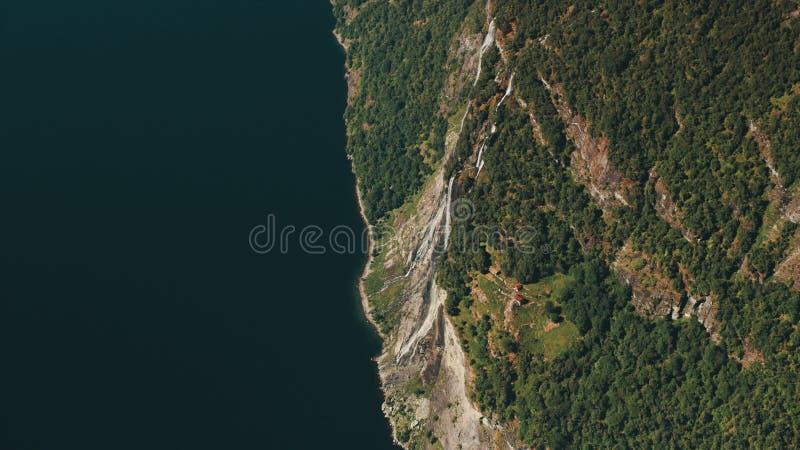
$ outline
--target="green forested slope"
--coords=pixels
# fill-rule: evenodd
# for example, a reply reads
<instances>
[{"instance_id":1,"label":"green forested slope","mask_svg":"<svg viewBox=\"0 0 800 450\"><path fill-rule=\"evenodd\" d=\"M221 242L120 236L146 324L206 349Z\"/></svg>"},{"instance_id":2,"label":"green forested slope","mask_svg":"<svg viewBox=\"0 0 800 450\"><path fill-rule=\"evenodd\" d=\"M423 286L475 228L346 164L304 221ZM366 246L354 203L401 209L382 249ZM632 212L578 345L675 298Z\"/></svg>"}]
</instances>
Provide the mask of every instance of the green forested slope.
<instances>
[{"instance_id":1,"label":"green forested slope","mask_svg":"<svg viewBox=\"0 0 800 450\"><path fill-rule=\"evenodd\" d=\"M425 0L410 2L348 0L334 3L334 11L340 19L340 32L345 41L353 40L347 51L349 70L359 78L358 88L346 114L348 125L348 152L354 159L356 171L362 183L367 217L375 221L389 211L400 206L408 196L419 189L424 177L431 173L431 165L442 156L447 121L440 112L440 95L446 75L445 66L450 41L461 23L471 2L467 0Z\"/></svg>"},{"instance_id":2,"label":"green forested slope","mask_svg":"<svg viewBox=\"0 0 800 450\"><path fill-rule=\"evenodd\" d=\"M495 0L487 19L495 18L499 45L484 56L481 80L469 93L473 105L448 170L456 177L460 200L474 204L474 216L456 224L438 279L448 291L447 309L458 330L475 376L474 396L485 412L510 425L526 445L560 447L794 448L800 446L800 356L800 294L791 286L800 276L800 265L789 264L800 249L800 25L800 5L794 1L640 1L586 2ZM352 139L350 149L365 176L397 182L378 165L417 160L401 152L385 153L385 135ZM581 175L578 139L575 126L606 150L612 175L601 181ZM398 57L440 83L446 75L441 63L413 59L413 51L387 57L365 45L360 51L374 59L365 74ZM375 3L394 9L431 7L425 17L463 20L465 11L447 3L399 1ZM415 191L427 170L415 170L392 201L370 199L373 216L380 216ZM420 109L427 119L414 119L423 129L397 149L419 144L431 129L441 140L439 115ZM428 39L446 50L458 25L450 23L448 31ZM384 87L403 71L373 72L374 82ZM518 282L526 298L517 306L506 307ZM373 15L385 28L409 18ZM354 105L348 117L359 112L365 120L381 120L370 111ZM476 178L476 152L484 145L485 167ZM620 193L620 199L602 200L595 187ZM513 97L498 105L513 73ZM575 326L581 336L553 332ZM425 90L406 92L411 96L439 95ZM403 123L402 119L385 115L386 125ZM417 43L414 37L397 36L395 42Z\"/></svg>"}]
</instances>

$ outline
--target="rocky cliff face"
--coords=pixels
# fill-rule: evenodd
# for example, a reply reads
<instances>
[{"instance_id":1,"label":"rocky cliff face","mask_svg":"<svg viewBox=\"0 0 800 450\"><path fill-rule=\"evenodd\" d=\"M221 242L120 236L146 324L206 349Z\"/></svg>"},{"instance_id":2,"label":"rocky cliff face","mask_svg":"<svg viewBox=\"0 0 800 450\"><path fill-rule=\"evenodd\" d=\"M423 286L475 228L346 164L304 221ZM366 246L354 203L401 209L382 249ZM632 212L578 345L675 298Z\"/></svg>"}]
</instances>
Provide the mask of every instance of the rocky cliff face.
<instances>
[{"instance_id":1,"label":"rocky cliff face","mask_svg":"<svg viewBox=\"0 0 800 450\"><path fill-rule=\"evenodd\" d=\"M627 198L631 189L636 185L634 181L623 177L619 171L615 169L609 159L609 154L608 150L609 142L606 136L595 136L592 132L591 125L588 120L573 111L567 102L562 86L542 79L542 83L551 93L553 102L565 126L566 135L574 144L575 150L571 155L571 162L570 166L575 179L586 186L587 190L597 202L601 208L607 211L612 208L623 206L630 206Z\"/></svg>"},{"instance_id":2,"label":"rocky cliff face","mask_svg":"<svg viewBox=\"0 0 800 450\"><path fill-rule=\"evenodd\" d=\"M481 449L490 448L497 439L496 433L485 420L468 395L471 373L460 345L460 341L444 310L443 304L447 294L435 283L439 259L448 242L454 190L453 178L445 179L444 167L452 156L470 106L463 94L478 70L484 36L462 27L450 44L449 60L451 69L441 93L439 113L448 117L450 126L446 134L444 154L435 171L427 178L420 194L379 224L373 224L374 254L365 272L361 290L368 315L374 316L375 304L382 303L394 311L390 325L383 333L383 352L377 359L385 400L383 409L392 426L395 441L407 448L425 448L440 444L445 448ZM358 72L347 70L349 98L353 98L358 87Z\"/></svg>"}]
</instances>

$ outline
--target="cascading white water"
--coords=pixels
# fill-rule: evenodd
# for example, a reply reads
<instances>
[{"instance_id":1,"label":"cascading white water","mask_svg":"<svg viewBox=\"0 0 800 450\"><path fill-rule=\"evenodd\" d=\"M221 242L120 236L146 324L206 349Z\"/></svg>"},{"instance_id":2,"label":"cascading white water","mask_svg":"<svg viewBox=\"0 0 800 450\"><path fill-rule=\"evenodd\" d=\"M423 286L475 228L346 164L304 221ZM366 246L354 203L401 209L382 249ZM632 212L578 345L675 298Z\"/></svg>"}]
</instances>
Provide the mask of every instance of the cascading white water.
<instances>
[{"instance_id":1,"label":"cascading white water","mask_svg":"<svg viewBox=\"0 0 800 450\"><path fill-rule=\"evenodd\" d=\"M476 86L481 74L482 58L484 54L490 47L494 45L494 36L496 28L495 21L493 18L489 25L489 28L487 34L484 39L483 43L480 49L479 58L476 76L472 86Z\"/></svg>"}]
</instances>

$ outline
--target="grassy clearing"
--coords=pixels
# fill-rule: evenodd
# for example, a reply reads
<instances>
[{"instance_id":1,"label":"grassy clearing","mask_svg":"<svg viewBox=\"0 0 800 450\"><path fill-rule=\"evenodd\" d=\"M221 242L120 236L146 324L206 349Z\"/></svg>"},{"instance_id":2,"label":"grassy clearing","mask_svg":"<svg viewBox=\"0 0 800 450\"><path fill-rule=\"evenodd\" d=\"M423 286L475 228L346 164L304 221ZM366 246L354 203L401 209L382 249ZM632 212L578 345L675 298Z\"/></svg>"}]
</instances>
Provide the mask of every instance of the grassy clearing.
<instances>
[{"instance_id":1,"label":"grassy clearing","mask_svg":"<svg viewBox=\"0 0 800 450\"><path fill-rule=\"evenodd\" d=\"M566 292L574 283L574 279L567 275L559 273L543 279L536 283L524 285L522 293L529 296L531 300L538 298L550 297L549 300L557 301L564 297Z\"/></svg>"},{"instance_id":2,"label":"grassy clearing","mask_svg":"<svg viewBox=\"0 0 800 450\"><path fill-rule=\"evenodd\" d=\"M551 359L563 353L575 342L580 338L580 333L576 325L569 321L565 320L556 327L549 331L541 334L540 338L541 348L546 359Z\"/></svg>"},{"instance_id":3,"label":"grassy clearing","mask_svg":"<svg viewBox=\"0 0 800 450\"><path fill-rule=\"evenodd\" d=\"M486 295L487 303L479 302L474 302L480 317L484 314L488 314L493 317L501 316L507 300L507 295L504 291L506 290L505 286L497 280L486 275L478 275L477 283L481 291Z\"/></svg>"},{"instance_id":4,"label":"grassy clearing","mask_svg":"<svg viewBox=\"0 0 800 450\"><path fill-rule=\"evenodd\" d=\"M560 301L574 282L572 277L562 274L557 274L535 283L524 285L518 292L515 288L518 283L512 278L503 279L492 274L482 275L478 274L475 279L477 289L479 289L486 301L480 301L481 295L478 295L469 312L463 311L456 320L464 324L464 329L471 329L467 325L475 321L475 317L491 316L492 327L487 334L487 338L494 344L497 337L519 332L519 346L540 354L547 359L552 359L567 350L571 344L580 339L579 331L575 324L562 317L558 324L553 323L547 313L545 305L550 301L555 309L560 309ZM522 305L514 306L511 321L506 321L506 306L517 294L523 297Z\"/></svg>"},{"instance_id":5,"label":"grassy clearing","mask_svg":"<svg viewBox=\"0 0 800 450\"><path fill-rule=\"evenodd\" d=\"M377 324L382 334L388 334L397 324L397 313L399 309L396 304L401 297L405 284L404 280L395 280L392 284L386 285L395 275L391 271L386 269L385 262L385 251L375 254L370 265L370 273L363 281L365 293L366 293L371 310L371 317Z\"/></svg>"},{"instance_id":6,"label":"grassy clearing","mask_svg":"<svg viewBox=\"0 0 800 450\"><path fill-rule=\"evenodd\" d=\"M386 276L386 271L384 264L385 254L380 253L373 258L370 267L370 273L364 280L364 288L367 295L369 297L382 289Z\"/></svg>"}]
</instances>

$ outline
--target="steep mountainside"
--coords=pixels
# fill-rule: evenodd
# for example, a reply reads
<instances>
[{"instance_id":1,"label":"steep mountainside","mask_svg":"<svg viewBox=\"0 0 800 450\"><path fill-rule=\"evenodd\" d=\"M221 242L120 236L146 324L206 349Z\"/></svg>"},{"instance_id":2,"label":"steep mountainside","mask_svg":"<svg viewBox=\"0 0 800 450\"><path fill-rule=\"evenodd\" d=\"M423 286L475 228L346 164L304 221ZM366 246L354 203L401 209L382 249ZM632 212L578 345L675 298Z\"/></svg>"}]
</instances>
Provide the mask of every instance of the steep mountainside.
<instances>
[{"instance_id":1,"label":"steep mountainside","mask_svg":"<svg viewBox=\"0 0 800 450\"><path fill-rule=\"evenodd\" d=\"M386 340L379 364L395 438L409 448L565 447L800 447L799 359L800 331L800 76L800 5L795 1L621 1L609 2L422 0L343 0L334 2L338 36L347 49L350 92L347 120L351 154L375 240L372 261L363 285L368 311Z\"/></svg>"}]
</instances>

